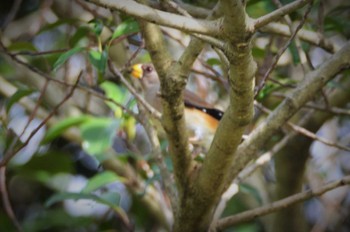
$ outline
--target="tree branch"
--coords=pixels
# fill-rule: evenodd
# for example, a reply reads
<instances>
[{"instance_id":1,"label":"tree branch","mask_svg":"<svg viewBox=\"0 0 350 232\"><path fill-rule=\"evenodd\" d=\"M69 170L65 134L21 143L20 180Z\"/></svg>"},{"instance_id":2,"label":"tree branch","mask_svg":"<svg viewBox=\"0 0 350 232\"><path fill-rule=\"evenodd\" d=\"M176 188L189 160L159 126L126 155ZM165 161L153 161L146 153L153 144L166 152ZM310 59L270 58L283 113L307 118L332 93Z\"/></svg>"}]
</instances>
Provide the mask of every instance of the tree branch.
<instances>
[{"instance_id":1,"label":"tree branch","mask_svg":"<svg viewBox=\"0 0 350 232\"><path fill-rule=\"evenodd\" d=\"M6 165L16 154L26 146L27 146L30 141L37 132L45 125L46 125L50 118L54 116L54 115L63 104L70 98L71 98L79 82L81 76L81 72L74 85L67 94L51 111L41 123L32 131L28 137L16 150L12 150L5 154L3 158L0 162L0 168Z\"/></svg>"},{"instance_id":2,"label":"tree branch","mask_svg":"<svg viewBox=\"0 0 350 232\"><path fill-rule=\"evenodd\" d=\"M154 23L164 26L175 28L183 31L208 35L214 36L218 34L218 30L221 20L217 20L211 21L207 20L195 19L154 9L145 5L129 0L88 0L91 2L102 7L120 11L132 16Z\"/></svg>"},{"instance_id":3,"label":"tree branch","mask_svg":"<svg viewBox=\"0 0 350 232\"><path fill-rule=\"evenodd\" d=\"M303 79L299 87L294 90L278 107L269 117L254 130L251 134L239 147L236 153L233 167L230 176L230 180L236 177L242 168L250 161L256 158L257 152L266 142L281 126L285 124L290 117L294 114L309 100L330 80L338 73L343 70L350 68L350 43L349 41L342 49L325 62L317 69L307 74Z\"/></svg>"},{"instance_id":4,"label":"tree branch","mask_svg":"<svg viewBox=\"0 0 350 232\"><path fill-rule=\"evenodd\" d=\"M300 202L304 201L313 197L321 195L329 191L342 186L350 184L350 176L346 176L339 180L334 181L319 188L315 189L311 189L301 193L296 194L278 201L274 202L271 204L255 209L246 211L242 213L232 216L224 218L218 221L216 228L219 231L229 227L235 224L244 222L249 221L257 217L265 215L287 207Z\"/></svg>"},{"instance_id":5,"label":"tree branch","mask_svg":"<svg viewBox=\"0 0 350 232\"><path fill-rule=\"evenodd\" d=\"M0 167L0 193L3 206L5 211L7 215L10 219L18 232L23 232L23 230L13 210L8 193L6 182L6 166L2 166L4 167Z\"/></svg>"},{"instance_id":6,"label":"tree branch","mask_svg":"<svg viewBox=\"0 0 350 232\"><path fill-rule=\"evenodd\" d=\"M280 18L300 8L301 8L313 0L298 0L284 6L272 12L257 19L255 19L254 23L253 23L255 31L268 24L272 22L276 21Z\"/></svg>"},{"instance_id":7,"label":"tree branch","mask_svg":"<svg viewBox=\"0 0 350 232\"><path fill-rule=\"evenodd\" d=\"M322 48L331 53L335 53L337 51L341 48L341 46L335 43L330 40L325 38L321 35L312 31L306 30L307 29L302 29L298 31L297 37L300 39L313 45L318 46ZM263 32L265 32L272 33L284 36L289 37L292 35L288 26L280 23L271 23L259 29Z\"/></svg>"},{"instance_id":8,"label":"tree branch","mask_svg":"<svg viewBox=\"0 0 350 232\"><path fill-rule=\"evenodd\" d=\"M307 17L311 10L312 4L310 4L305 13L303 16L302 20L300 22L293 32L291 30L292 35L291 36L287 41L282 48L281 47L275 56L274 56L272 64L270 66L264 75L262 79L257 88L255 95L256 96L258 95L260 91L265 85L271 73L275 68L281 56L282 56L296 36L298 32L302 27L304 24Z\"/></svg>"},{"instance_id":9,"label":"tree branch","mask_svg":"<svg viewBox=\"0 0 350 232\"><path fill-rule=\"evenodd\" d=\"M241 1L237 1L226 0L220 2L224 15L224 22L221 33L225 42L225 52L230 63L230 83L231 93L230 97L231 103L220 123L212 144L190 192L183 210L192 211L191 214L186 214L187 218L182 218L182 227L179 226L178 231L202 231L209 226L214 208L220 197L224 189L225 180L233 158L233 154L241 140L244 129L251 119L253 115L253 100L254 76L256 69L256 65L251 55L251 49L250 44L251 34L247 29L248 19ZM190 210L196 207L196 211Z\"/></svg>"}]
</instances>

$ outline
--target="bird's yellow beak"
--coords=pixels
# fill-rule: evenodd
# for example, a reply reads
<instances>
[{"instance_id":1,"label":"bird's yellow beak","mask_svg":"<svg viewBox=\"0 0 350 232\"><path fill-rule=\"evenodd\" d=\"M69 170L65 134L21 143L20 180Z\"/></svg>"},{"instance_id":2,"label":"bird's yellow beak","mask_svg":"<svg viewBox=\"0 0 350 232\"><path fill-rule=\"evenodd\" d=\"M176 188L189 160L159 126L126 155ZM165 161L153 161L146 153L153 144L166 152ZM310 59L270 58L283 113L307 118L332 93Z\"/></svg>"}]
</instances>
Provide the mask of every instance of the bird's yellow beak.
<instances>
[{"instance_id":1,"label":"bird's yellow beak","mask_svg":"<svg viewBox=\"0 0 350 232\"><path fill-rule=\"evenodd\" d=\"M135 78L141 79L143 77L143 73L142 64L135 64L134 66L133 64L131 71L131 75Z\"/></svg>"}]
</instances>

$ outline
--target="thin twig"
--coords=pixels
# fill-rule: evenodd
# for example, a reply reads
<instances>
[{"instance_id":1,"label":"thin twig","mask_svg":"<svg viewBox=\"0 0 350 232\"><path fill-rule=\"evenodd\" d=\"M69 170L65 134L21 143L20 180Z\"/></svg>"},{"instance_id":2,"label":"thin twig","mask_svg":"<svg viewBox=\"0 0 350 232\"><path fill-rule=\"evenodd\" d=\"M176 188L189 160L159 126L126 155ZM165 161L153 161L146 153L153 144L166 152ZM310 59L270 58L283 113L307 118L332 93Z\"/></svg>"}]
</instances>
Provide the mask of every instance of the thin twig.
<instances>
[{"instance_id":1,"label":"thin twig","mask_svg":"<svg viewBox=\"0 0 350 232\"><path fill-rule=\"evenodd\" d=\"M305 107L322 111L328 112L333 114L344 115L350 116L350 109L344 109L336 107L322 107L316 104L309 103L305 105Z\"/></svg>"},{"instance_id":2,"label":"thin twig","mask_svg":"<svg viewBox=\"0 0 350 232\"><path fill-rule=\"evenodd\" d=\"M142 50L144 49L145 45L144 41L142 40L140 45L138 47L135 52L132 53L130 57L125 64L124 68L126 68L130 67L131 63Z\"/></svg>"},{"instance_id":3,"label":"thin twig","mask_svg":"<svg viewBox=\"0 0 350 232\"><path fill-rule=\"evenodd\" d=\"M2 159L0 163L0 167L2 167L6 165L16 154L26 146L27 146L30 141L32 138L47 122L57 111L73 94L79 82L82 73L80 73L73 87L71 87L71 89L69 93L57 104L47 116L31 133L25 142L15 150L6 154L5 155L3 159Z\"/></svg>"},{"instance_id":4,"label":"thin twig","mask_svg":"<svg viewBox=\"0 0 350 232\"><path fill-rule=\"evenodd\" d=\"M17 137L21 138L25 132L28 127L30 123L35 117L37 111L43 99L45 93L47 89L49 82L48 80L45 80L45 83L38 99L35 104L35 106L33 110L30 114L28 120L28 121L25 126L21 134Z\"/></svg>"},{"instance_id":5,"label":"thin twig","mask_svg":"<svg viewBox=\"0 0 350 232\"><path fill-rule=\"evenodd\" d=\"M316 140L322 143L332 147L335 147L342 150L349 151L350 151L350 147L349 147L336 143L324 138L318 136L314 133L304 128L294 124L290 122L286 122L287 126L296 132L314 140ZM256 104L256 106L260 108L264 113L270 114L271 112L270 110L265 107L261 104Z\"/></svg>"},{"instance_id":6,"label":"thin twig","mask_svg":"<svg viewBox=\"0 0 350 232\"><path fill-rule=\"evenodd\" d=\"M254 21L254 30L256 30L272 22L277 20L285 15L290 13L298 9L303 7L310 2L312 2L312 0L299 0L288 4L270 13L259 18Z\"/></svg>"},{"instance_id":7,"label":"thin twig","mask_svg":"<svg viewBox=\"0 0 350 232\"><path fill-rule=\"evenodd\" d=\"M160 169L161 174L162 178L162 184L165 188L170 198L172 208L175 213L176 209L176 201L177 195L175 185L173 180L170 175L169 171L168 171L163 157L161 152L159 140L157 136L157 133L155 129L145 118L141 116L139 122L144 126L150 140L154 157ZM139 107L140 115L144 115L144 109L148 110L158 121L160 118L160 113L145 101L141 95L139 95L135 89L129 83L118 69L113 65L110 60L108 63L110 71L117 77L119 77L121 81L126 87L129 91L137 100L137 102L143 107ZM154 111L153 115L151 111Z\"/></svg>"},{"instance_id":8,"label":"thin twig","mask_svg":"<svg viewBox=\"0 0 350 232\"><path fill-rule=\"evenodd\" d=\"M17 219L15 215L12 207L10 201L7 189L6 182L6 167L0 167L0 193L2 197L2 202L4 206L5 211L8 217L9 217L13 224L16 228L17 231L21 232L23 231L20 224Z\"/></svg>"},{"instance_id":9,"label":"thin twig","mask_svg":"<svg viewBox=\"0 0 350 232\"><path fill-rule=\"evenodd\" d=\"M279 60L282 55L287 49L293 40L296 36L299 30L301 29L305 22L307 17L311 10L312 6L312 4L310 3L302 19L291 36L285 44L278 52L274 58L273 62L267 71L259 84L257 89L255 93L255 97L259 94L260 90L264 87L267 80L268 80L269 76L271 73L275 68Z\"/></svg>"},{"instance_id":10,"label":"thin twig","mask_svg":"<svg viewBox=\"0 0 350 232\"><path fill-rule=\"evenodd\" d=\"M12 5L12 7L7 15L7 16L1 26L1 30L3 30L3 32L8 25L15 17L19 9L22 2L22 0L15 0Z\"/></svg>"},{"instance_id":11,"label":"thin twig","mask_svg":"<svg viewBox=\"0 0 350 232\"><path fill-rule=\"evenodd\" d=\"M299 54L298 55L301 60L303 53L306 57L306 55L303 49L302 49L300 40L297 35L295 38L295 43L297 50ZM292 21L289 15L287 13L284 17L284 19L288 26L291 34L293 33L293 26ZM280 8L283 7L282 2L281 4L280 0L273 0L273 2L276 6ZM304 73L305 75L305 68L302 62L300 63Z\"/></svg>"},{"instance_id":12,"label":"thin twig","mask_svg":"<svg viewBox=\"0 0 350 232\"><path fill-rule=\"evenodd\" d=\"M58 53L62 53L67 51L71 49L69 48L65 48L63 49L51 50L43 51L39 51L35 52L31 51L21 51L12 53L12 55L17 56L21 55L32 56L36 56L49 55Z\"/></svg>"},{"instance_id":13,"label":"thin twig","mask_svg":"<svg viewBox=\"0 0 350 232\"><path fill-rule=\"evenodd\" d=\"M14 54L10 53L2 43L0 39L0 47L4 52L6 54L17 63L23 66L48 81L51 81L67 87L67 88L72 87L79 89L88 93L92 95L93 96L105 101L110 102L121 108L124 111L131 115L137 119L137 114L136 114L123 105L117 102L112 99L105 96L97 92L96 91L81 85L75 86L74 84L70 84L52 77L38 69L25 62L22 61L15 56L18 54Z\"/></svg>"},{"instance_id":14,"label":"thin twig","mask_svg":"<svg viewBox=\"0 0 350 232\"><path fill-rule=\"evenodd\" d=\"M297 203L304 201L313 197L319 196L329 191L342 186L350 184L350 174L338 180L328 183L321 187L315 189L311 189L274 202L268 205L251 210L246 211L242 213L224 218L218 221L216 228L219 231L234 225L240 223L246 222L258 217L283 209Z\"/></svg>"},{"instance_id":15,"label":"thin twig","mask_svg":"<svg viewBox=\"0 0 350 232\"><path fill-rule=\"evenodd\" d=\"M330 40L326 38L322 35L318 33L309 30L303 29L301 29L298 34L297 37L306 42L312 45L320 47L329 52L333 54L338 51L341 47L341 44ZM288 26L284 24L275 22L277 23L271 23L260 29L260 31L279 35L287 37L291 36L290 30Z\"/></svg>"},{"instance_id":16,"label":"thin twig","mask_svg":"<svg viewBox=\"0 0 350 232\"><path fill-rule=\"evenodd\" d=\"M314 109L326 112L333 113L331 114L345 115L350 116L350 109L341 108L337 107L325 106L320 106L319 104L311 103L308 103L302 107ZM271 94L272 96L283 99L286 98L286 95L282 93L275 92Z\"/></svg>"},{"instance_id":17,"label":"thin twig","mask_svg":"<svg viewBox=\"0 0 350 232\"><path fill-rule=\"evenodd\" d=\"M115 77L118 77L130 92L137 100L138 101L150 112L152 116L159 120L161 119L161 114L153 107L146 101L143 98L126 80L125 78L119 70L114 66L110 60L109 59L108 64L109 68Z\"/></svg>"},{"instance_id":18,"label":"thin twig","mask_svg":"<svg viewBox=\"0 0 350 232\"><path fill-rule=\"evenodd\" d=\"M0 47L6 55L7 55L13 60L17 63L25 67L40 76L44 77L49 80L63 85L67 87L71 86L71 85L65 82L58 79L56 79L50 76L44 72L37 68L25 62L20 59L15 55L9 52L7 48L4 45L0 39Z\"/></svg>"},{"instance_id":19,"label":"thin twig","mask_svg":"<svg viewBox=\"0 0 350 232\"><path fill-rule=\"evenodd\" d=\"M160 170L161 179L161 183L170 199L170 202L173 214L175 215L178 209L177 208L177 191L176 186L172 177L168 169L163 156L162 153L158 136L157 132L155 128L146 117L142 117L141 122L141 123L144 127L150 141L153 156ZM141 115L142 115L146 114L145 109L138 101L139 105L139 110Z\"/></svg>"},{"instance_id":20,"label":"thin twig","mask_svg":"<svg viewBox=\"0 0 350 232\"><path fill-rule=\"evenodd\" d=\"M177 12L182 15L192 18L192 17L186 10L181 7L176 3L170 0L161 0L161 4L164 3L169 6L169 7Z\"/></svg>"},{"instance_id":21,"label":"thin twig","mask_svg":"<svg viewBox=\"0 0 350 232\"><path fill-rule=\"evenodd\" d=\"M304 128L294 124L287 122L288 126L298 133L310 138L318 141L326 145L340 149L345 151L349 151L350 153L350 147L345 146L331 141L325 138L320 137L318 136L314 133Z\"/></svg>"}]
</instances>

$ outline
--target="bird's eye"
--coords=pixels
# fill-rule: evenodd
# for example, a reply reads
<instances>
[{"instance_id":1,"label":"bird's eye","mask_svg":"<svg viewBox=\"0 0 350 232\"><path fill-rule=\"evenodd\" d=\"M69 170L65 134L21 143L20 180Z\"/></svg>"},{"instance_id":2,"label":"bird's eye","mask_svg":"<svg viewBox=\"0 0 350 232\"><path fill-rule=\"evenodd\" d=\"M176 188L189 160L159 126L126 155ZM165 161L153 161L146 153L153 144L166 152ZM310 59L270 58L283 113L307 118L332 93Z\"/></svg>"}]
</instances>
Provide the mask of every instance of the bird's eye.
<instances>
[{"instance_id":1,"label":"bird's eye","mask_svg":"<svg viewBox=\"0 0 350 232\"><path fill-rule=\"evenodd\" d=\"M149 73L153 71L153 68L150 66L148 66L144 69Z\"/></svg>"}]
</instances>

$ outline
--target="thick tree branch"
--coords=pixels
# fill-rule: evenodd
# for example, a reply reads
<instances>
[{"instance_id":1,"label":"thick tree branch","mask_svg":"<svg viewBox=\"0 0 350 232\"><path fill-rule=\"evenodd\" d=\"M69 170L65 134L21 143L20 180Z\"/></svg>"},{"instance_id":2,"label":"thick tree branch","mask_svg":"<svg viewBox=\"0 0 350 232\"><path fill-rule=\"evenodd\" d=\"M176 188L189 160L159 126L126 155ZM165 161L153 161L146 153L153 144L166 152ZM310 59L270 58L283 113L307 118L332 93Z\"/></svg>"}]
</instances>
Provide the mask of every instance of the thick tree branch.
<instances>
[{"instance_id":1,"label":"thick tree branch","mask_svg":"<svg viewBox=\"0 0 350 232\"><path fill-rule=\"evenodd\" d=\"M192 212L182 218L181 225L177 227L177 231L202 231L207 229L210 224L213 210L224 189L225 180L233 158L232 155L240 142L245 127L251 119L253 114L253 93L254 85L253 83L256 66L251 55L250 46L250 41L251 35L247 26L249 18L246 16L244 7L241 1L235 1L227 0L219 2L222 4L221 8L224 12L224 26L221 32L225 41L225 52L230 62L230 70L231 104L221 121L213 142L195 181L188 194L188 196L184 203L184 211ZM191 210L196 207L195 211Z\"/></svg>"},{"instance_id":2,"label":"thick tree branch","mask_svg":"<svg viewBox=\"0 0 350 232\"><path fill-rule=\"evenodd\" d=\"M171 156L174 168L175 179L178 187L179 198L181 199L186 188L187 188L189 172L191 164L191 155L188 148L189 146L184 117L184 108L182 92L185 86L185 79L183 79L179 70L175 70L171 56L168 54L161 31L157 25L141 21L140 23L142 32L146 43L146 47L149 52L160 79L163 111L162 116L162 123L169 141L169 152Z\"/></svg>"},{"instance_id":3,"label":"thick tree branch","mask_svg":"<svg viewBox=\"0 0 350 232\"><path fill-rule=\"evenodd\" d=\"M221 21L219 20L210 21L208 20L195 19L154 9L145 5L129 0L88 0L97 5L114 10L118 10L127 14L159 25L166 26L178 29L183 31L202 34L210 35L214 36L218 34L218 29Z\"/></svg>"},{"instance_id":4,"label":"thick tree branch","mask_svg":"<svg viewBox=\"0 0 350 232\"><path fill-rule=\"evenodd\" d=\"M261 124L252 133L239 147L236 153L235 159L232 164L234 165L231 171L230 178L232 180L248 162L256 158L257 152L264 144L281 126L285 124L290 117L294 114L309 100L331 79L339 72L350 67L350 42L348 42L339 52L334 55L321 66L317 69L311 72L305 76L303 81L298 88L293 91L288 98L286 98L272 114Z\"/></svg>"},{"instance_id":5,"label":"thick tree branch","mask_svg":"<svg viewBox=\"0 0 350 232\"><path fill-rule=\"evenodd\" d=\"M249 122L253 115L253 101L254 77L256 69L256 65L251 55L250 44L250 35L247 29L247 18L241 1L222 1L225 16L224 25L224 30L223 34L227 35L228 46L226 52L230 64L229 79L231 91L230 94L230 106L226 111L218 129L212 145L203 165L199 178L199 186L202 191L214 193L220 195L223 187L223 181L226 177L227 169L233 158L232 154L240 143L244 128ZM213 188L213 183L219 185L214 187L217 191L208 190Z\"/></svg>"}]
</instances>

